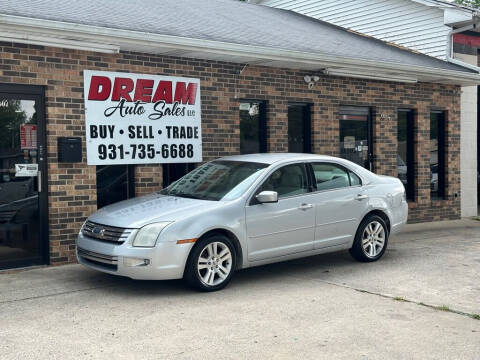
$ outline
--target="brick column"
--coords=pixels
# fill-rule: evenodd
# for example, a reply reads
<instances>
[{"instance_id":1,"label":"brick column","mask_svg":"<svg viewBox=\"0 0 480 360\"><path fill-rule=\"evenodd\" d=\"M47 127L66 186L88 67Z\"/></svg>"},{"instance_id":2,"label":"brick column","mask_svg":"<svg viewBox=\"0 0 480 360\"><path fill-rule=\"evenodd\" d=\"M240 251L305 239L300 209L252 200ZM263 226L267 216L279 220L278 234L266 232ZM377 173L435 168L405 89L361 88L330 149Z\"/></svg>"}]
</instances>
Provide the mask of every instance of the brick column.
<instances>
[{"instance_id":1,"label":"brick column","mask_svg":"<svg viewBox=\"0 0 480 360\"><path fill-rule=\"evenodd\" d=\"M161 189L163 184L163 178L162 165L158 164L154 165L139 165L135 166L135 196L139 196L148 194Z\"/></svg>"},{"instance_id":2,"label":"brick column","mask_svg":"<svg viewBox=\"0 0 480 360\"><path fill-rule=\"evenodd\" d=\"M374 138L373 141L375 161L374 162L374 169L377 174L392 176L397 176L398 171L397 168L397 113L394 108L388 107L382 107L377 109L376 113L373 120L373 134Z\"/></svg>"},{"instance_id":3,"label":"brick column","mask_svg":"<svg viewBox=\"0 0 480 360\"><path fill-rule=\"evenodd\" d=\"M314 99L314 105L312 108L312 151L317 154L335 156L339 156L339 126L338 105L324 102L319 99Z\"/></svg>"},{"instance_id":4,"label":"brick column","mask_svg":"<svg viewBox=\"0 0 480 360\"><path fill-rule=\"evenodd\" d=\"M288 103L285 101L275 100L277 99L270 101L269 100L267 112L267 152L288 152Z\"/></svg>"},{"instance_id":5,"label":"brick column","mask_svg":"<svg viewBox=\"0 0 480 360\"><path fill-rule=\"evenodd\" d=\"M430 108L428 103L424 102L418 102L417 115L415 125L415 132L416 136L415 141L415 161L416 167L415 171L416 177L415 181L416 189L416 202L418 207L427 206L430 202L430 183L431 179L430 166Z\"/></svg>"}]
</instances>

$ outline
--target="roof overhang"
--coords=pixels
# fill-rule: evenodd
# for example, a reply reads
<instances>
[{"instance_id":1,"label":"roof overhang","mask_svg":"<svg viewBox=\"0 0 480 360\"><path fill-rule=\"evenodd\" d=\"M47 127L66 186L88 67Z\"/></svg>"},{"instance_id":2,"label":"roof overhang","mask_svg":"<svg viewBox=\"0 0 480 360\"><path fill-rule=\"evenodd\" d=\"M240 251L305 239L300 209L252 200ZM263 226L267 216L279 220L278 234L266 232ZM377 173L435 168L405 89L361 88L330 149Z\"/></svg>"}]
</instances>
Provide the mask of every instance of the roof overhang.
<instances>
[{"instance_id":1,"label":"roof overhang","mask_svg":"<svg viewBox=\"0 0 480 360\"><path fill-rule=\"evenodd\" d=\"M468 6L459 4L445 0L411 0L411 1L422 4L427 6L431 6L445 9L446 8L451 8L472 12L480 12L479 10Z\"/></svg>"},{"instance_id":2,"label":"roof overhang","mask_svg":"<svg viewBox=\"0 0 480 360\"><path fill-rule=\"evenodd\" d=\"M462 85L480 85L480 74L475 73L371 60L336 56L326 54L303 52L281 49L198 39L86 25L0 14L0 40L24 43L109 53L114 53L122 50L172 56L177 56L283 68L301 69L314 72L320 72L325 69L338 70L344 73L361 71L367 79L368 75L386 78L392 75L392 78L414 78L422 82L427 82Z\"/></svg>"},{"instance_id":3,"label":"roof overhang","mask_svg":"<svg viewBox=\"0 0 480 360\"><path fill-rule=\"evenodd\" d=\"M448 26L452 26L459 27L464 26L478 20L480 14L480 10L471 7L465 6L452 2L441 0L410 0L412 1L426 6L435 7L444 11L444 24Z\"/></svg>"}]
</instances>

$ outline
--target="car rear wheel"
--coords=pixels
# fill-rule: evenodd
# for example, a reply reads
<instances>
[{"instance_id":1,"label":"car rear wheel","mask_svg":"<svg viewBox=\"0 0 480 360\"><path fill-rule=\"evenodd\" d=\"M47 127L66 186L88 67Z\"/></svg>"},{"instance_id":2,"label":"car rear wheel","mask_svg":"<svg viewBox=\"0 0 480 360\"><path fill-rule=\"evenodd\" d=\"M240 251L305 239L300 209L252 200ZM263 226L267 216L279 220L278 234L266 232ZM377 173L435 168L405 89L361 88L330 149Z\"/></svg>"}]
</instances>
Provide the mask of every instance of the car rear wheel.
<instances>
[{"instance_id":1,"label":"car rear wheel","mask_svg":"<svg viewBox=\"0 0 480 360\"><path fill-rule=\"evenodd\" d=\"M190 286L202 291L214 291L222 289L230 282L236 267L236 258L235 249L229 238L222 235L215 235L200 240L193 249L188 260L184 278Z\"/></svg>"},{"instance_id":2,"label":"car rear wheel","mask_svg":"<svg viewBox=\"0 0 480 360\"><path fill-rule=\"evenodd\" d=\"M351 254L356 260L364 262L372 262L381 258L386 250L388 241L388 230L385 222L379 215L369 215L361 223L357 231L354 243L350 251Z\"/></svg>"}]
</instances>

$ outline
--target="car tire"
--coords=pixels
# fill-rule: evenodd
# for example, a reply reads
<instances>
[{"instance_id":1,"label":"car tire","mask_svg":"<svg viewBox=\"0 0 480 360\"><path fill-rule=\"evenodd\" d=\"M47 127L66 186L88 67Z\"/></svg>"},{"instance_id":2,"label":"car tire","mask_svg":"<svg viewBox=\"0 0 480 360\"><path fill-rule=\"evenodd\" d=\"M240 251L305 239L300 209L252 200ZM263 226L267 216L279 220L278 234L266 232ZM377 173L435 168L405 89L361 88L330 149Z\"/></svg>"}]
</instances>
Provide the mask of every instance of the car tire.
<instances>
[{"instance_id":1,"label":"car tire","mask_svg":"<svg viewBox=\"0 0 480 360\"><path fill-rule=\"evenodd\" d=\"M388 242L389 233L385 222L383 218L377 215L372 214L363 219L357 231L353 245L350 251L351 256L360 262L371 262L376 261L382 257L386 250Z\"/></svg>"},{"instance_id":2,"label":"car tire","mask_svg":"<svg viewBox=\"0 0 480 360\"><path fill-rule=\"evenodd\" d=\"M191 252L187 262L184 274L184 279L188 285L198 290L206 292L216 291L224 288L231 280L236 268L236 255L235 248L232 242L228 237L221 235L213 235L206 238L200 239L195 245Z\"/></svg>"}]
</instances>

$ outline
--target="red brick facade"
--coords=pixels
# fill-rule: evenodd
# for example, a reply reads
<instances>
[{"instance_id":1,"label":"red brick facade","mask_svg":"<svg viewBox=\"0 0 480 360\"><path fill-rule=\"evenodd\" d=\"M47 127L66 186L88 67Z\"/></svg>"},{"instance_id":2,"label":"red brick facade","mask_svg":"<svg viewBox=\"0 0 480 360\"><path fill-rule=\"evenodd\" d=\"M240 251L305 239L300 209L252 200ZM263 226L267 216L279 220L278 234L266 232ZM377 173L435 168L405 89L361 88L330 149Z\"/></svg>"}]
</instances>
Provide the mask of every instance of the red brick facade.
<instances>
[{"instance_id":1,"label":"red brick facade","mask_svg":"<svg viewBox=\"0 0 480 360\"><path fill-rule=\"evenodd\" d=\"M201 79L203 150L204 160L210 160L220 156L239 153L239 99L267 100L267 132L268 152L284 152L288 150L287 131L287 107L289 102L307 102L312 104L312 146L315 153L334 155L339 154L339 129L338 114L340 105L370 106L374 114L374 139L375 173L397 176L396 121L397 109L408 107L416 110L416 198L410 205L410 221L415 222L458 218L460 214L460 174L459 148L460 144L460 88L456 86L423 83L417 84L406 84L322 76L310 91L302 78L307 72L285 69L249 66L239 75L244 65L219 62L131 53L103 54L74 50L4 43L0 43L0 83L33 84L46 86L46 105L48 170L50 253L52 265L75 261L74 250L76 236L84 219L96 209L96 167L86 165L84 144L84 162L75 164L58 164L57 159L57 136L84 136L83 70L88 69L195 77ZM447 200L430 200L429 137L429 113L432 108L446 110L448 115L447 138ZM135 172L137 195L157 190L162 187L162 172L159 166L137 166Z\"/></svg>"}]
</instances>

